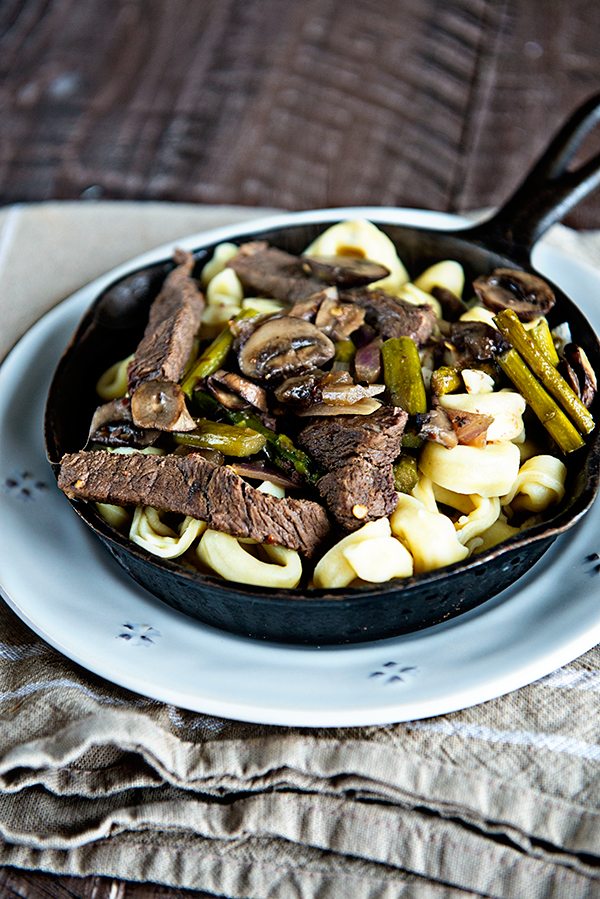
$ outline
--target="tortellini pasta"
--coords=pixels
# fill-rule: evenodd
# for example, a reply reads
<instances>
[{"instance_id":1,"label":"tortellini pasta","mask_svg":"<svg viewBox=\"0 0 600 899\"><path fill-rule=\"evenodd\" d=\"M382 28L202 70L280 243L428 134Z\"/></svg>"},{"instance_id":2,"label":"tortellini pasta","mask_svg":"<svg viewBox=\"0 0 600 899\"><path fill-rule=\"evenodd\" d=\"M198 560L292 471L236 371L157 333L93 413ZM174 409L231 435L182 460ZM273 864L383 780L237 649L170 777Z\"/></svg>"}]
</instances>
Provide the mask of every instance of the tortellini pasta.
<instances>
[{"instance_id":1,"label":"tortellini pasta","mask_svg":"<svg viewBox=\"0 0 600 899\"><path fill-rule=\"evenodd\" d=\"M459 320L465 322L481 322L490 326L496 329L496 326L494 320L495 313L482 305L476 304L461 315Z\"/></svg>"},{"instance_id":2,"label":"tortellini pasta","mask_svg":"<svg viewBox=\"0 0 600 899\"><path fill-rule=\"evenodd\" d=\"M138 506L135 510L129 533L130 539L156 556L167 559L177 558L185 553L196 539L206 528L206 524L188 516L181 522L176 532L162 520L159 511L151 507Z\"/></svg>"},{"instance_id":3,"label":"tortellini pasta","mask_svg":"<svg viewBox=\"0 0 600 899\"><path fill-rule=\"evenodd\" d=\"M490 443L483 447L459 445L449 449L437 443L429 442L422 449L419 462L420 470L436 484L454 492L468 495L475 494L485 497L501 496L508 494L516 480L519 472L520 456L518 447L512 442Z\"/></svg>"},{"instance_id":4,"label":"tortellini pasta","mask_svg":"<svg viewBox=\"0 0 600 899\"><path fill-rule=\"evenodd\" d=\"M216 246L211 259L206 263L201 272L200 278L202 285L206 288L210 281L218 274L223 271L229 261L236 255L239 250L238 246L231 242L225 242Z\"/></svg>"},{"instance_id":5,"label":"tortellini pasta","mask_svg":"<svg viewBox=\"0 0 600 899\"><path fill-rule=\"evenodd\" d=\"M220 330L226 322L240 311L243 298L243 288L239 279L233 269L225 267L211 278L206 288L206 305L202 317L203 328L205 333L212 333L212 329Z\"/></svg>"},{"instance_id":6,"label":"tortellini pasta","mask_svg":"<svg viewBox=\"0 0 600 899\"><path fill-rule=\"evenodd\" d=\"M449 517L430 509L417 497L406 494L399 494L397 507L390 520L392 532L407 548L414 561L414 573L428 572L464 560L469 554L468 548L458 539L453 523Z\"/></svg>"},{"instance_id":7,"label":"tortellini pasta","mask_svg":"<svg viewBox=\"0 0 600 899\"><path fill-rule=\"evenodd\" d=\"M98 395L102 400L107 401L118 399L126 395L128 388L128 367L133 358L133 354L117 362L108 368L101 376L96 384L96 391Z\"/></svg>"},{"instance_id":8,"label":"tortellini pasta","mask_svg":"<svg viewBox=\"0 0 600 899\"><path fill-rule=\"evenodd\" d=\"M393 537L389 521L385 517L366 524L356 531L343 538L328 551L317 564L314 571L313 580L316 587L332 589L348 586L357 579L368 582L381 583L396 577L407 577L413 574L413 559L405 547Z\"/></svg>"},{"instance_id":9,"label":"tortellini pasta","mask_svg":"<svg viewBox=\"0 0 600 899\"><path fill-rule=\"evenodd\" d=\"M332 256L336 255L362 257L386 266L391 273L385 278L371 284L370 288L383 289L395 295L409 280L408 273L398 256L395 246L388 236L372 223L362 219L344 221L330 227L303 251L307 255Z\"/></svg>"},{"instance_id":10,"label":"tortellini pasta","mask_svg":"<svg viewBox=\"0 0 600 899\"><path fill-rule=\"evenodd\" d=\"M450 507L458 510L462 513L456 521L455 526L458 539L464 545L471 549L472 541L479 537L491 527L498 518L501 512L500 498L496 497L485 497L475 494L467 496L454 493L438 486L433 489L438 501Z\"/></svg>"},{"instance_id":11,"label":"tortellini pasta","mask_svg":"<svg viewBox=\"0 0 600 899\"><path fill-rule=\"evenodd\" d=\"M510 505L514 509L523 509L530 512L539 513L544 511L550 506L558 503L564 498L567 469L563 462L554 456L542 454L531 457L523 463L519 471L518 476L510 492L502 498L503 505Z\"/></svg>"},{"instance_id":12,"label":"tortellini pasta","mask_svg":"<svg viewBox=\"0 0 600 899\"><path fill-rule=\"evenodd\" d=\"M448 290L456 296L461 297L464 289L465 279L464 271L460 263L453 260L443 260L426 269L414 282L415 286L426 293L430 294L435 287L439 287Z\"/></svg>"},{"instance_id":13,"label":"tortellini pasta","mask_svg":"<svg viewBox=\"0 0 600 899\"><path fill-rule=\"evenodd\" d=\"M463 411L491 416L494 420L487 430L486 437L488 442L498 442L518 440L523 433L523 421L522 417L526 407L525 399L518 393L511 390L502 390L497 392L474 394L448 394L440 397L439 401L443 408Z\"/></svg>"},{"instance_id":14,"label":"tortellini pasta","mask_svg":"<svg viewBox=\"0 0 600 899\"><path fill-rule=\"evenodd\" d=\"M302 576L302 565L300 557L296 551L279 546L263 544L260 548L269 561L263 561L250 552L253 545L250 541L244 544L233 536L212 530L207 528L200 541L197 551L200 561L207 567L227 580L245 584L275 588L293 588L297 586Z\"/></svg>"}]
</instances>

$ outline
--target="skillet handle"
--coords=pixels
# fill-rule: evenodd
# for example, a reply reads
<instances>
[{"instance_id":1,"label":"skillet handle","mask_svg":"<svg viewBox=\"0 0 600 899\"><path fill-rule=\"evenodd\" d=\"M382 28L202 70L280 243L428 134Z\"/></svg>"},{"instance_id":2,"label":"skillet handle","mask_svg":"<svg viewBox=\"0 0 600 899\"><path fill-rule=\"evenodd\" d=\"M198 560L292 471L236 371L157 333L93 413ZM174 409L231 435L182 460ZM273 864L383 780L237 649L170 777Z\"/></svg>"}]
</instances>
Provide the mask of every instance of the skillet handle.
<instances>
[{"instance_id":1,"label":"skillet handle","mask_svg":"<svg viewBox=\"0 0 600 899\"><path fill-rule=\"evenodd\" d=\"M556 134L545 151L506 203L489 219L471 229L469 236L501 252L526 262L534 245L550 226L561 219L588 194L600 185L600 152L574 170L570 170L568 166L589 133L600 121L600 92L591 97L581 105Z\"/></svg>"}]
</instances>

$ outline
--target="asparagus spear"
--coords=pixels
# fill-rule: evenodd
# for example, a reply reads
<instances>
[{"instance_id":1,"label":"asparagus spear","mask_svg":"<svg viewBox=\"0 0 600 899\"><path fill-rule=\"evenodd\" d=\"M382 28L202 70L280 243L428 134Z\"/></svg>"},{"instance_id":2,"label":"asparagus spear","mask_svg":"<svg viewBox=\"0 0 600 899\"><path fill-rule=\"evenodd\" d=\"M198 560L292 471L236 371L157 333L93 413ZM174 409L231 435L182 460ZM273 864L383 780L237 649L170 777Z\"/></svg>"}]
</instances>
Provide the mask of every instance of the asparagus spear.
<instances>
[{"instance_id":1,"label":"asparagus spear","mask_svg":"<svg viewBox=\"0 0 600 899\"><path fill-rule=\"evenodd\" d=\"M546 355L551 364L555 366L560 362L546 318L540 318L533 328L528 331L535 345L540 352Z\"/></svg>"},{"instance_id":2,"label":"asparagus spear","mask_svg":"<svg viewBox=\"0 0 600 899\"><path fill-rule=\"evenodd\" d=\"M384 342L381 349L383 363L384 379L392 404L400 407L410 414L425 413L427 409L427 401L420 360L417 347L414 341L408 337L389 338Z\"/></svg>"},{"instance_id":3,"label":"asparagus spear","mask_svg":"<svg viewBox=\"0 0 600 899\"><path fill-rule=\"evenodd\" d=\"M250 428L264 437L266 441L265 451L269 454L273 462L289 472L290 465L311 484L315 484L321 475L308 455L296 447L290 438L285 434L278 433L267 427L254 415L243 412L230 411L227 416L237 425Z\"/></svg>"},{"instance_id":4,"label":"asparagus spear","mask_svg":"<svg viewBox=\"0 0 600 899\"><path fill-rule=\"evenodd\" d=\"M394 486L397 491L404 493L410 493L416 485L418 480L418 472L417 461L415 457L407 454L402 454L398 460L393 466Z\"/></svg>"},{"instance_id":5,"label":"asparagus spear","mask_svg":"<svg viewBox=\"0 0 600 899\"><path fill-rule=\"evenodd\" d=\"M533 374L516 350L512 348L497 358L499 365L515 386L517 390L524 398L534 413L553 438L562 451L566 454L578 449L585 444L580 434Z\"/></svg>"},{"instance_id":6,"label":"asparagus spear","mask_svg":"<svg viewBox=\"0 0 600 899\"><path fill-rule=\"evenodd\" d=\"M462 381L458 370L452 366L442 366L432 372L431 385L432 392L438 396L444 395L459 390L462 386Z\"/></svg>"},{"instance_id":7,"label":"asparagus spear","mask_svg":"<svg viewBox=\"0 0 600 899\"><path fill-rule=\"evenodd\" d=\"M185 395L190 398L195 387L201 380L209 376L221 368L228 354L233 342L233 335L230 328L231 323L240 321L243 319L255 316L259 313L252 309L244 309L234 317L200 355L189 373L182 382L181 387Z\"/></svg>"},{"instance_id":8,"label":"asparagus spear","mask_svg":"<svg viewBox=\"0 0 600 899\"><path fill-rule=\"evenodd\" d=\"M254 429L210 421L205 419L196 419L196 429L188 432L174 433L174 440L179 444L220 451L225 455L240 457L253 455L263 449L266 443L266 438Z\"/></svg>"},{"instance_id":9,"label":"asparagus spear","mask_svg":"<svg viewBox=\"0 0 600 899\"><path fill-rule=\"evenodd\" d=\"M587 434L592 431L595 425L594 419L581 401L545 355L537 347L526 331L513 310L505 309L495 317L494 321L503 335L519 353L525 362L539 378L542 384L546 389L563 407L581 433Z\"/></svg>"}]
</instances>

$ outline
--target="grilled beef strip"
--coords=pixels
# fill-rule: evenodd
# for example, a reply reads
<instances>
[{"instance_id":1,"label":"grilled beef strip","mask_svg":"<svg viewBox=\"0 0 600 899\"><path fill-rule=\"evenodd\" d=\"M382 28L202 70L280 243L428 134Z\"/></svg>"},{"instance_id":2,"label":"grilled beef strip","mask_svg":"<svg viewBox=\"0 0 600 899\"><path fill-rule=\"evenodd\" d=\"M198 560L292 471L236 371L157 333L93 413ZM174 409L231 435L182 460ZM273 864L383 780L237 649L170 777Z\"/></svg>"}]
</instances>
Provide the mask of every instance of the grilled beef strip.
<instances>
[{"instance_id":1,"label":"grilled beef strip","mask_svg":"<svg viewBox=\"0 0 600 899\"><path fill-rule=\"evenodd\" d=\"M383 465L392 463L401 452L402 438L408 417L407 413L395 407L385 406L368 416L353 415L339 416L317 420L303 428L298 437L298 442L320 466L327 470L346 464L358 455L375 465Z\"/></svg>"},{"instance_id":2,"label":"grilled beef strip","mask_svg":"<svg viewBox=\"0 0 600 899\"><path fill-rule=\"evenodd\" d=\"M430 338L436 323L436 316L432 307L427 305L418 306L391 295L380 289L359 288L340 292L340 299L353 302L364 310L367 324L372 325L383 339L404 336L411 337L420 347Z\"/></svg>"},{"instance_id":3,"label":"grilled beef strip","mask_svg":"<svg viewBox=\"0 0 600 899\"><path fill-rule=\"evenodd\" d=\"M246 291L259 296L274 298L294 303L323 290L323 283L320 279L306 274L302 267L302 260L298 257L271 246L263 241L255 241L242 244L237 255L226 264L234 270Z\"/></svg>"},{"instance_id":4,"label":"grilled beef strip","mask_svg":"<svg viewBox=\"0 0 600 899\"><path fill-rule=\"evenodd\" d=\"M192 254L176 249L174 256L176 266L167 277L160 293L151 306L148 323L128 371L129 390L134 423L140 428L155 428L168 431L193 429L194 423L186 408L184 396L177 382L181 379L192 352L194 338L200 327L204 298L191 274L195 262Z\"/></svg>"},{"instance_id":5,"label":"grilled beef strip","mask_svg":"<svg viewBox=\"0 0 600 899\"><path fill-rule=\"evenodd\" d=\"M397 498L394 486L392 463L402 450L402 437L408 416L403 410L391 407L384 407L369 416L335 416L313 422L300 432L298 441L328 473L317 482L317 488L337 522L346 530L355 530L368 521L392 514L397 504Z\"/></svg>"},{"instance_id":6,"label":"grilled beef strip","mask_svg":"<svg viewBox=\"0 0 600 899\"><path fill-rule=\"evenodd\" d=\"M398 502L394 484L393 472L391 464L377 466L357 455L348 464L337 467L322 477L317 484L317 489L339 524L347 531L354 531L367 522L391 515L394 511Z\"/></svg>"},{"instance_id":7,"label":"grilled beef strip","mask_svg":"<svg viewBox=\"0 0 600 899\"><path fill-rule=\"evenodd\" d=\"M312 556L329 531L327 514L322 506L310 500L287 498L280 499L263 493L249 485L228 466L216 466L197 453L182 456L172 455L118 454L101 451L69 453L62 458L58 484L68 497L127 506L149 505L164 511L180 513L207 522L210 528L242 538L255 538L258 542L284 546L298 551L307 557Z\"/></svg>"}]
</instances>

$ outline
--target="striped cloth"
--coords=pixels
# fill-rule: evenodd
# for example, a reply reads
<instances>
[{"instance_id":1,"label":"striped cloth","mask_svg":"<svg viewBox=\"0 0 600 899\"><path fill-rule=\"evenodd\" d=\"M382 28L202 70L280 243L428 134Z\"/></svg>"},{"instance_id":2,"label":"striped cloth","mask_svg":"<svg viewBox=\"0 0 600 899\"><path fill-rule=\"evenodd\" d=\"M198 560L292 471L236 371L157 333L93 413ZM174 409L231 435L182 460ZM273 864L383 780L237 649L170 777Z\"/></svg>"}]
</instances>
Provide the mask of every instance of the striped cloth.
<instances>
[{"instance_id":1,"label":"striped cloth","mask_svg":"<svg viewBox=\"0 0 600 899\"><path fill-rule=\"evenodd\" d=\"M229 897L351 897L355 899L480 896L528 899L600 896L599 764L600 650L596 649L532 685L481 706L436 718L377 727L311 730L246 724L193 713L137 696L89 674L43 643L0 601L0 864L80 875L91 873L191 888ZM152 244L201 228L210 210L170 207L166 213L146 207L138 222L105 268ZM32 278L32 306L14 312L21 318L11 324L13 338L55 300ZM42 209L27 232L54 240L60 208ZM61 234L77 226L78 206L65 211ZM106 224L122 213L104 203L95 215ZM78 268L81 281L98 273ZM43 217L52 219L53 228L44 230ZM20 222L11 222L17 244Z\"/></svg>"}]
</instances>

